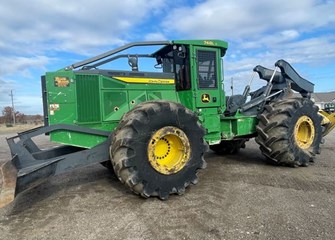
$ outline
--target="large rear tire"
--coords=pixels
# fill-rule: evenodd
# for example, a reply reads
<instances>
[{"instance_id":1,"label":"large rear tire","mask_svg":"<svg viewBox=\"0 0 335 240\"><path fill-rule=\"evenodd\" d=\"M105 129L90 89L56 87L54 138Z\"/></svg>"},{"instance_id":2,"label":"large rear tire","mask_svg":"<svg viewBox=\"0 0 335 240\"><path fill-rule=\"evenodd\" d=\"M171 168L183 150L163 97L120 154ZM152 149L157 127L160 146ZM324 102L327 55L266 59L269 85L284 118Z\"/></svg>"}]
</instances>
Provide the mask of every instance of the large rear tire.
<instances>
[{"instance_id":1,"label":"large rear tire","mask_svg":"<svg viewBox=\"0 0 335 240\"><path fill-rule=\"evenodd\" d=\"M282 165L295 166L306 166L314 160L316 154L320 153L320 145L322 138L322 133L321 122L322 118L318 113L318 108L310 99L304 98L290 98L277 101L265 106L263 113L258 116L259 120L258 126L256 128L258 135L255 140L259 145L263 155L271 162Z\"/></svg>"},{"instance_id":2,"label":"large rear tire","mask_svg":"<svg viewBox=\"0 0 335 240\"><path fill-rule=\"evenodd\" d=\"M180 194L184 193L186 187L191 184L196 184L198 180L197 173L199 169L205 168L204 154L208 149L207 144L203 139L205 132L199 123L195 114L180 104L166 101L150 101L138 105L128 113L124 115L119 125L114 132L110 149L111 160L115 173L121 181L134 192L144 197L157 196L161 199L167 199L169 195L175 193Z\"/></svg>"}]
</instances>

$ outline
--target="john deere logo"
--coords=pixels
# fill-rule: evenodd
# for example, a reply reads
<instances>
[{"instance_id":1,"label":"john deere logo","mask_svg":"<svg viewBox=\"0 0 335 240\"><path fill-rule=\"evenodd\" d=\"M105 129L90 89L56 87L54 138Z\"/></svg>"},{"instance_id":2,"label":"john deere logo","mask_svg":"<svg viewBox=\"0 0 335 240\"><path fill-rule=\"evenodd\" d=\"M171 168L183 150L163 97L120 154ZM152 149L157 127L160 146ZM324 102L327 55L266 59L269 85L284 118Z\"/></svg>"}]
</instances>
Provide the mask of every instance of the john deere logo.
<instances>
[{"instance_id":1,"label":"john deere logo","mask_svg":"<svg viewBox=\"0 0 335 240\"><path fill-rule=\"evenodd\" d=\"M207 103L210 102L210 95L208 94L202 94L201 99L201 100L203 103Z\"/></svg>"}]
</instances>

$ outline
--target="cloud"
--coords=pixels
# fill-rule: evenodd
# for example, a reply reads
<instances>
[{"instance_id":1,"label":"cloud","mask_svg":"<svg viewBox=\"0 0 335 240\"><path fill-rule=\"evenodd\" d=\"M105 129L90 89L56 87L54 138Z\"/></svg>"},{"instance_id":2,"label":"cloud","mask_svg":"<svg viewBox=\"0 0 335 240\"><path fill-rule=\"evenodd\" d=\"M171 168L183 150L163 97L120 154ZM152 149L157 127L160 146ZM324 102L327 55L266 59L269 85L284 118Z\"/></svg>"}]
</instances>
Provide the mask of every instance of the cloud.
<instances>
[{"instance_id":1,"label":"cloud","mask_svg":"<svg viewBox=\"0 0 335 240\"><path fill-rule=\"evenodd\" d=\"M267 49L265 51L249 52L241 50L242 51L234 51L231 57L228 51L227 55L226 68L233 72L238 71L250 69L251 70L254 66L258 64L262 64L268 66L273 66L274 63L281 58L286 60L293 64L300 63L309 64L313 63L316 67L319 64L326 64L332 61L335 57L335 37L322 36L313 38L298 40L291 42L289 42L283 45L279 44L275 44L271 46L267 46Z\"/></svg>"},{"instance_id":2,"label":"cloud","mask_svg":"<svg viewBox=\"0 0 335 240\"><path fill-rule=\"evenodd\" d=\"M0 69L0 75L4 76L14 74L24 76L26 77L30 75L30 71L33 69L38 69L45 70L45 65L49 63L51 59L45 56L24 57L12 56L10 57L0 56L0 60L1 64Z\"/></svg>"},{"instance_id":3,"label":"cloud","mask_svg":"<svg viewBox=\"0 0 335 240\"><path fill-rule=\"evenodd\" d=\"M11 90L14 89L15 83L16 82L11 81L7 81L0 79L0 105L9 104L11 100L9 95Z\"/></svg>"},{"instance_id":4,"label":"cloud","mask_svg":"<svg viewBox=\"0 0 335 240\"><path fill-rule=\"evenodd\" d=\"M333 28L335 21L335 1L319 0L286 0L276 1L261 0L254 2L246 0L198 0L194 1L184 0L169 1L159 0L148 1L144 0L104 0L98 1L88 0L83 3L73 0L59 0L55 2L39 0L26 1L12 0L3 2L0 6L0 30L1 34L0 45L0 105L7 102L10 89L14 89L18 108L28 112L31 106L41 110L39 78L47 69L52 71L83 59L82 55L89 56L109 50L114 47L132 41L177 39L216 38L227 40L230 44L225 58L226 80L229 87L231 76L234 80L235 90L242 89L250 78L253 66L260 64L272 68L275 61L282 57L295 65L303 64L308 65L328 64L335 59L335 34ZM305 76L312 76L306 68L301 68ZM334 73L324 68L326 77ZM255 86L261 85L264 81L254 82Z\"/></svg>"},{"instance_id":5,"label":"cloud","mask_svg":"<svg viewBox=\"0 0 335 240\"><path fill-rule=\"evenodd\" d=\"M199 38L217 38L237 40L241 38L257 38L263 33L268 33L276 31L285 31L294 28L300 31L309 31L316 28L327 26L331 26L335 21L335 1L297 0L296 1L286 0L274 1L260 0L256 2L245 0L238 1L230 0L223 1L219 0L208 0L191 7L177 8L165 19L163 25L165 29L170 32L176 31L184 35Z\"/></svg>"},{"instance_id":6,"label":"cloud","mask_svg":"<svg viewBox=\"0 0 335 240\"><path fill-rule=\"evenodd\" d=\"M235 92L242 92L244 87L251 78L253 67L259 64L272 68L277 59L285 59L294 65L305 64L300 70L309 77L311 74L305 66L309 64L315 68L320 64L328 65L335 59L335 35L333 29L335 22L335 1L305 0L293 1L289 0L271 1L265 0L253 1L243 0L239 1L229 0L224 1L218 0L208 0L206 1L198 2L192 6L186 6L174 9L162 22L162 28L165 35L178 33L182 38L198 38L207 39L214 38L223 39L229 41L229 47L225 59L225 69L226 89L229 93L231 78L234 78ZM265 84L263 80L255 80L253 85L257 88Z\"/></svg>"},{"instance_id":7,"label":"cloud","mask_svg":"<svg viewBox=\"0 0 335 240\"><path fill-rule=\"evenodd\" d=\"M135 1L131 0L102 0L98 2L93 0L88 0L83 3L73 0L59 0L55 2L51 2L40 0L33 0L29 2L18 0L4 1L0 6L0 30L1 34L0 45L0 75L1 79L0 86L0 105L8 105L10 101L8 94L11 88L15 90L15 99L17 107L26 113L33 107L40 112L42 102L38 100L40 95L39 77L47 70L54 70L76 61L82 60L82 55L93 55L110 49L114 46L126 43L128 38L138 31L136 27L144 24L154 15L161 14L167 4L162 0L154 0L150 1L142 0ZM159 34L153 35L151 37L162 38ZM144 36L142 31L140 36Z\"/></svg>"},{"instance_id":8,"label":"cloud","mask_svg":"<svg viewBox=\"0 0 335 240\"><path fill-rule=\"evenodd\" d=\"M11 98L10 93L11 95L11 90L14 90L16 86L16 83L13 81L9 81L0 79L0 115L2 115L2 111L4 107L8 106L12 106Z\"/></svg>"},{"instance_id":9,"label":"cloud","mask_svg":"<svg viewBox=\"0 0 335 240\"><path fill-rule=\"evenodd\" d=\"M167 40L166 36L163 33L159 32L152 32L154 33L149 33L145 35L144 40L147 41L154 41Z\"/></svg>"},{"instance_id":10,"label":"cloud","mask_svg":"<svg viewBox=\"0 0 335 240\"><path fill-rule=\"evenodd\" d=\"M286 30L272 33L273 34L265 35L257 39L250 38L253 39L248 41L243 41L243 43L240 42L242 41L239 41L240 48L247 49L260 48L269 47L267 48L271 48L274 46L287 44L285 43L292 41L297 40L300 35L301 35L297 30L291 29L290 30Z\"/></svg>"},{"instance_id":11,"label":"cloud","mask_svg":"<svg viewBox=\"0 0 335 240\"><path fill-rule=\"evenodd\" d=\"M97 2L93 0L89 0L84 3L80 3L74 0L60 0L56 3L42 0L35 0L27 2L18 0L13 0L2 3L0 7L0 30L2 37L0 44L0 51L8 49L17 54L27 53L28 54L39 54L42 52L50 50L55 51L70 51L85 54L107 45L119 44L123 42L122 37L127 36L127 31L141 22L153 11L158 8L163 1L159 0L146 1L142 0L135 1L129 0L117 1L119 0L104 0Z\"/></svg>"},{"instance_id":12,"label":"cloud","mask_svg":"<svg viewBox=\"0 0 335 240\"><path fill-rule=\"evenodd\" d=\"M225 62L225 77L227 81L233 78L234 80L236 92L242 92L244 87L248 82L252 75L252 69L259 64L271 69L274 69L274 63L281 58L286 60L295 67L299 74L305 78L313 82L321 78L320 73L323 79L328 79L335 75L326 69L319 69L319 66L332 64L335 58L335 41L334 37L323 36L286 43L285 45L273 45L272 48L268 47L266 51L249 52L243 51L234 51L233 56L228 53ZM264 81L260 80L255 80L252 88L257 88L264 85ZM312 73L318 70L318 74Z\"/></svg>"}]
</instances>

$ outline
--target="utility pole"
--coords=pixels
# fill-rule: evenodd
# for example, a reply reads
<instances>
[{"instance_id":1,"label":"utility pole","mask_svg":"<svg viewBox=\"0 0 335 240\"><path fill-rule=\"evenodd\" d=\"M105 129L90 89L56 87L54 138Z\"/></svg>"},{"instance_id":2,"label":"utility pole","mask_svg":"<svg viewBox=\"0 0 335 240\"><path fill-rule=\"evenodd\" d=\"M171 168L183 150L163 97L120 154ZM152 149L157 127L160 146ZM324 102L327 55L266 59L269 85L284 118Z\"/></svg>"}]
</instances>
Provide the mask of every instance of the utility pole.
<instances>
[{"instance_id":1,"label":"utility pole","mask_svg":"<svg viewBox=\"0 0 335 240\"><path fill-rule=\"evenodd\" d=\"M11 90L10 97L11 95L12 107L12 111L13 121L13 125L15 125L16 124L15 115L14 101L13 98L13 90Z\"/></svg>"},{"instance_id":2,"label":"utility pole","mask_svg":"<svg viewBox=\"0 0 335 240\"><path fill-rule=\"evenodd\" d=\"M233 77L231 77L231 84L232 96L234 95L233 91L234 85L233 81Z\"/></svg>"}]
</instances>

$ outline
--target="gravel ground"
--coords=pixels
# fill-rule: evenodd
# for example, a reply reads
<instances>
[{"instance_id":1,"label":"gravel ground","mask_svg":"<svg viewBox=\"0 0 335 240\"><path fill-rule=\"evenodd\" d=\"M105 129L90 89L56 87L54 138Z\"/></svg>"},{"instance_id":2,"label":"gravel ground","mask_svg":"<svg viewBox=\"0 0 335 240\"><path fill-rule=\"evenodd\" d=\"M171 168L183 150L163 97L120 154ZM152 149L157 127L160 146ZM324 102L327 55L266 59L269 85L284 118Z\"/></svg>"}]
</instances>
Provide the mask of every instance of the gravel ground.
<instances>
[{"instance_id":1,"label":"gravel ground","mask_svg":"<svg viewBox=\"0 0 335 240\"><path fill-rule=\"evenodd\" d=\"M89 166L51 178L37 187L19 194L13 203L0 210L0 239L108 239L334 239L335 233L335 131L327 137L321 153L317 158L316 163L311 166L298 168L275 167L265 163L256 143L252 141L247 142L247 148L242 150L239 154L222 157L209 152L206 157L208 168L201 172L199 184L188 188L184 196L172 196L166 201L161 201L156 198L143 199L131 193L106 169L99 165ZM3 133L0 136L0 162L10 158L9 151L4 138L13 134ZM44 135L35 140L42 144L48 141Z\"/></svg>"}]
</instances>

